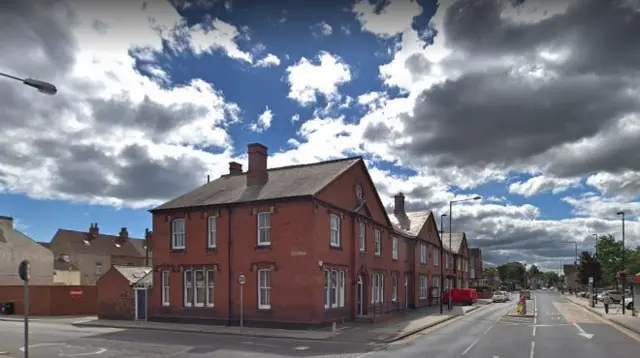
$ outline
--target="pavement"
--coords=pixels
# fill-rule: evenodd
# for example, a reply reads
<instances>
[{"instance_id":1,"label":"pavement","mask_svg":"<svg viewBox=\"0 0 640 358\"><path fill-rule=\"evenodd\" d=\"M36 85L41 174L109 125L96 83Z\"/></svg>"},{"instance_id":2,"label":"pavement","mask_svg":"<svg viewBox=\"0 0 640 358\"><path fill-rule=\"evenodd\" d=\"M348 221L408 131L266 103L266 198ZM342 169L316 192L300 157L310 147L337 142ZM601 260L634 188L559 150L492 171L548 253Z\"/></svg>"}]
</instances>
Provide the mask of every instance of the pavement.
<instances>
[{"instance_id":1,"label":"pavement","mask_svg":"<svg viewBox=\"0 0 640 358\"><path fill-rule=\"evenodd\" d=\"M591 307L588 299L580 297L568 296L565 298L571 302L583 307L618 326L631 331L637 334L640 334L640 313L634 317L630 310L626 310L625 315L622 315L622 313L620 305L610 305L609 313L605 313L603 304L600 301L595 307Z\"/></svg>"}]
</instances>

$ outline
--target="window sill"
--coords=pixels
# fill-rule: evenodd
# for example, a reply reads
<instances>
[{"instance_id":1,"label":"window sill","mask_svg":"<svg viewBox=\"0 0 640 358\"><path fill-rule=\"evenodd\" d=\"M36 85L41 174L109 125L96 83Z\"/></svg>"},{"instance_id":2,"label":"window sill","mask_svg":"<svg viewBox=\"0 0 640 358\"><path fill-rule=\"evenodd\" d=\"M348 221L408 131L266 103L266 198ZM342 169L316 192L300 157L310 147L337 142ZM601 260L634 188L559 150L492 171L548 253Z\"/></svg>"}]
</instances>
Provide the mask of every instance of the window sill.
<instances>
[{"instance_id":1,"label":"window sill","mask_svg":"<svg viewBox=\"0 0 640 358\"><path fill-rule=\"evenodd\" d=\"M382 254L375 253L377 254L373 255L377 258L382 258Z\"/></svg>"},{"instance_id":2,"label":"window sill","mask_svg":"<svg viewBox=\"0 0 640 358\"><path fill-rule=\"evenodd\" d=\"M329 247L332 250L343 251L343 248L342 247L338 245L334 245L330 244Z\"/></svg>"},{"instance_id":3,"label":"window sill","mask_svg":"<svg viewBox=\"0 0 640 358\"><path fill-rule=\"evenodd\" d=\"M186 249L185 248L181 248L179 249L170 249L170 254L184 254L186 253Z\"/></svg>"},{"instance_id":4,"label":"window sill","mask_svg":"<svg viewBox=\"0 0 640 358\"><path fill-rule=\"evenodd\" d=\"M206 250L207 253L217 253L217 247L207 247Z\"/></svg>"},{"instance_id":5,"label":"window sill","mask_svg":"<svg viewBox=\"0 0 640 358\"><path fill-rule=\"evenodd\" d=\"M259 311L263 312L267 312L272 310L271 306L264 306L260 307L260 306L256 309Z\"/></svg>"},{"instance_id":6,"label":"window sill","mask_svg":"<svg viewBox=\"0 0 640 358\"><path fill-rule=\"evenodd\" d=\"M342 306L326 307L325 305L325 311L332 311L345 309L345 306L344 305Z\"/></svg>"},{"instance_id":7,"label":"window sill","mask_svg":"<svg viewBox=\"0 0 640 358\"><path fill-rule=\"evenodd\" d=\"M271 250L272 248L271 244L270 243L268 244L257 244L255 247L256 250Z\"/></svg>"}]
</instances>

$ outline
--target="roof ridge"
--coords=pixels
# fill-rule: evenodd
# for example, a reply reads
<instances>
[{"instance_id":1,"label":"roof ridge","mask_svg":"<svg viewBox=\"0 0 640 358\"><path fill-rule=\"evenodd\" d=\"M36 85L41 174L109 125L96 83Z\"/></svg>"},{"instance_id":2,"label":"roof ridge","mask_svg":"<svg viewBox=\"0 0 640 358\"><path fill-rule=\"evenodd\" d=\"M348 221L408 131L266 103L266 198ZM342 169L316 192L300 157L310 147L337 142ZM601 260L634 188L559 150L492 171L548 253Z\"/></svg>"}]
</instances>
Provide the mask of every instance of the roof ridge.
<instances>
[{"instance_id":1,"label":"roof ridge","mask_svg":"<svg viewBox=\"0 0 640 358\"><path fill-rule=\"evenodd\" d=\"M291 165L279 167L271 168L267 170L270 171L275 171L280 170L295 169L303 167L317 166L331 164L339 162L363 159L363 157L361 156L355 156L353 157L341 158L312 163L300 164Z\"/></svg>"},{"instance_id":2,"label":"roof ridge","mask_svg":"<svg viewBox=\"0 0 640 358\"><path fill-rule=\"evenodd\" d=\"M84 234L89 234L89 232L85 231L70 229L59 228L58 231L64 231L77 233ZM98 233L98 237L105 237L116 238L116 239L121 237L119 235L115 235L103 233ZM126 239L131 240L140 240L144 241L144 239L140 238L130 237L130 236Z\"/></svg>"}]
</instances>

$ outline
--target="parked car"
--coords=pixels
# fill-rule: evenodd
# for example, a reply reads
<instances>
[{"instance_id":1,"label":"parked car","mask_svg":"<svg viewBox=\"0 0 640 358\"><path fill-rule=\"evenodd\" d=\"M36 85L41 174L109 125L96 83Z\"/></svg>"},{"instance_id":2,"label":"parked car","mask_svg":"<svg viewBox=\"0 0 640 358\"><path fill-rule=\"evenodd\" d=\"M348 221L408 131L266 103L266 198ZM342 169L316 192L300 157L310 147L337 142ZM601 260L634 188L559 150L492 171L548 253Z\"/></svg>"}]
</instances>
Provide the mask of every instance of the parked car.
<instances>
[{"instance_id":1,"label":"parked car","mask_svg":"<svg viewBox=\"0 0 640 358\"><path fill-rule=\"evenodd\" d=\"M507 297L500 291L495 291L492 297L492 301L495 302L505 302L507 301Z\"/></svg>"},{"instance_id":2,"label":"parked car","mask_svg":"<svg viewBox=\"0 0 640 358\"><path fill-rule=\"evenodd\" d=\"M613 304L614 303L620 303L622 299L622 293L618 291L614 290L610 290L608 291L604 291L602 295L603 299L605 295L606 296L609 296Z\"/></svg>"},{"instance_id":3,"label":"parked car","mask_svg":"<svg viewBox=\"0 0 640 358\"><path fill-rule=\"evenodd\" d=\"M512 297L510 292L506 291L499 291L505 298L508 301L510 301Z\"/></svg>"},{"instance_id":4,"label":"parked car","mask_svg":"<svg viewBox=\"0 0 640 358\"><path fill-rule=\"evenodd\" d=\"M625 297L625 305L626 309L631 310L635 309L634 308L634 302L633 297Z\"/></svg>"}]
</instances>

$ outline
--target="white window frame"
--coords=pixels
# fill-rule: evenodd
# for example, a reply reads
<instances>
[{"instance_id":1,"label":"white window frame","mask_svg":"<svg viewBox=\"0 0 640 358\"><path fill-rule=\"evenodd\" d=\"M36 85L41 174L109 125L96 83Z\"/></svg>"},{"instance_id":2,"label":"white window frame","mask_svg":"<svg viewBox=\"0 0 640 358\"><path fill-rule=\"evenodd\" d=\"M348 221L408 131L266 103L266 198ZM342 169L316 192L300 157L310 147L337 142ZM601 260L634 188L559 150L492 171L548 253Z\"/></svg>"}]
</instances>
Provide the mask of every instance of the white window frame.
<instances>
[{"instance_id":1,"label":"white window frame","mask_svg":"<svg viewBox=\"0 0 640 358\"><path fill-rule=\"evenodd\" d=\"M382 254L382 241L381 236L382 238L381 231L378 229L376 229L375 232L375 255L377 256L381 256Z\"/></svg>"},{"instance_id":2,"label":"white window frame","mask_svg":"<svg viewBox=\"0 0 640 358\"><path fill-rule=\"evenodd\" d=\"M204 307L206 300L206 281L205 270L198 269L193 271L193 284L194 290L193 307ZM200 273L202 276L202 281L198 281L197 278ZM202 301L199 301L199 293L202 292Z\"/></svg>"},{"instance_id":3,"label":"white window frame","mask_svg":"<svg viewBox=\"0 0 640 358\"><path fill-rule=\"evenodd\" d=\"M384 298L384 277L382 273L374 273L372 277L372 303L379 303L383 302Z\"/></svg>"},{"instance_id":4,"label":"white window frame","mask_svg":"<svg viewBox=\"0 0 640 358\"><path fill-rule=\"evenodd\" d=\"M103 272L103 267L102 263L98 263L100 262L96 263L95 264L94 272L96 276L102 276L104 271Z\"/></svg>"},{"instance_id":5,"label":"white window frame","mask_svg":"<svg viewBox=\"0 0 640 358\"><path fill-rule=\"evenodd\" d=\"M330 300L331 298L330 304L332 308L334 308L338 307L338 299L339 295L338 290L338 274L336 270L331 270L330 281Z\"/></svg>"},{"instance_id":6,"label":"white window frame","mask_svg":"<svg viewBox=\"0 0 640 358\"><path fill-rule=\"evenodd\" d=\"M331 274L330 270L324 270L324 297L325 303L324 305L325 309L326 309L330 308L330 288Z\"/></svg>"},{"instance_id":7,"label":"white window frame","mask_svg":"<svg viewBox=\"0 0 640 358\"><path fill-rule=\"evenodd\" d=\"M215 216L212 216L208 217L208 248L216 248L217 244L217 239L216 235L217 231L217 217Z\"/></svg>"},{"instance_id":8,"label":"white window frame","mask_svg":"<svg viewBox=\"0 0 640 358\"><path fill-rule=\"evenodd\" d=\"M205 303L207 307L215 307L215 274L214 270L205 270Z\"/></svg>"},{"instance_id":9,"label":"white window frame","mask_svg":"<svg viewBox=\"0 0 640 358\"><path fill-rule=\"evenodd\" d=\"M398 260L399 252L398 242L398 238L396 237L392 237L392 259L394 260Z\"/></svg>"},{"instance_id":10,"label":"white window frame","mask_svg":"<svg viewBox=\"0 0 640 358\"><path fill-rule=\"evenodd\" d=\"M195 288L193 284L194 280L194 275L193 270L185 270L183 273L183 303L184 307L193 307L193 302L195 295ZM191 299L189 299L189 291L191 291ZM186 277L189 275L189 278Z\"/></svg>"},{"instance_id":11,"label":"white window frame","mask_svg":"<svg viewBox=\"0 0 640 358\"><path fill-rule=\"evenodd\" d=\"M258 309L271 309L271 270L267 269L262 269L257 271L258 281L257 279L258 298ZM267 298L265 303L263 303L263 298ZM266 280L267 282L262 282Z\"/></svg>"},{"instance_id":12,"label":"white window frame","mask_svg":"<svg viewBox=\"0 0 640 358\"><path fill-rule=\"evenodd\" d=\"M419 299L423 300L428 298L428 279L425 275L420 275L420 284L419 295Z\"/></svg>"},{"instance_id":13,"label":"white window frame","mask_svg":"<svg viewBox=\"0 0 640 358\"><path fill-rule=\"evenodd\" d=\"M341 217L336 214L331 214L330 217L330 245L333 247L340 247L341 239L340 235L341 221Z\"/></svg>"},{"instance_id":14,"label":"white window frame","mask_svg":"<svg viewBox=\"0 0 640 358\"><path fill-rule=\"evenodd\" d=\"M366 250L366 223L362 222L360 222L360 252L365 252Z\"/></svg>"},{"instance_id":15,"label":"white window frame","mask_svg":"<svg viewBox=\"0 0 640 358\"><path fill-rule=\"evenodd\" d=\"M171 243L172 245L172 249L186 249L186 224L185 219L173 219L172 222L172 239Z\"/></svg>"},{"instance_id":16,"label":"white window frame","mask_svg":"<svg viewBox=\"0 0 640 358\"><path fill-rule=\"evenodd\" d=\"M344 307L345 303L345 284L346 276L345 271L339 270L324 270L324 299L325 303L324 305L325 309L341 307Z\"/></svg>"},{"instance_id":17,"label":"white window frame","mask_svg":"<svg viewBox=\"0 0 640 358\"><path fill-rule=\"evenodd\" d=\"M271 228L271 212L261 212L257 214L257 246L267 246L271 245L271 234L270 236Z\"/></svg>"},{"instance_id":18,"label":"white window frame","mask_svg":"<svg viewBox=\"0 0 640 358\"><path fill-rule=\"evenodd\" d=\"M433 258L434 266L439 266L440 251L439 248L435 247L433 247Z\"/></svg>"},{"instance_id":19,"label":"white window frame","mask_svg":"<svg viewBox=\"0 0 640 358\"><path fill-rule=\"evenodd\" d=\"M171 305L170 304L170 271L166 270L162 270L161 273L162 290L161 293L162 306L166 307Z\"/></svg>"},{"instance_id":20,"label":"white window frame","mask_svg":"<svg viewBox=\"0 0 640 358\"><path fill-rule=\"evenodd\" d=\"M392 277L392 301L395 302L397 301L398 281L398 279L397 274L393 274Z\"/></svg>"},{"instance_id":21,"label":"white window frame","mask_svg":"<svg viewBox=\"0 0 640 358\"><path fill-rule=\"evenodd\" d=\"M345 303L345 282L346 276L344 271L338 271L338 295L339 293L338 302L338 306L340 307L344 307Z\"/></svg>"},{"instance_id":22,"label":"white window frame","mask_svg":"<svg viewBox=\"0 0 640 358\"><path fill-rule=\"evenodd\" d=\"M420 263L423 264L427 264L427 245L424 243L420 243Z\"/></svg>"}]
</instances>

